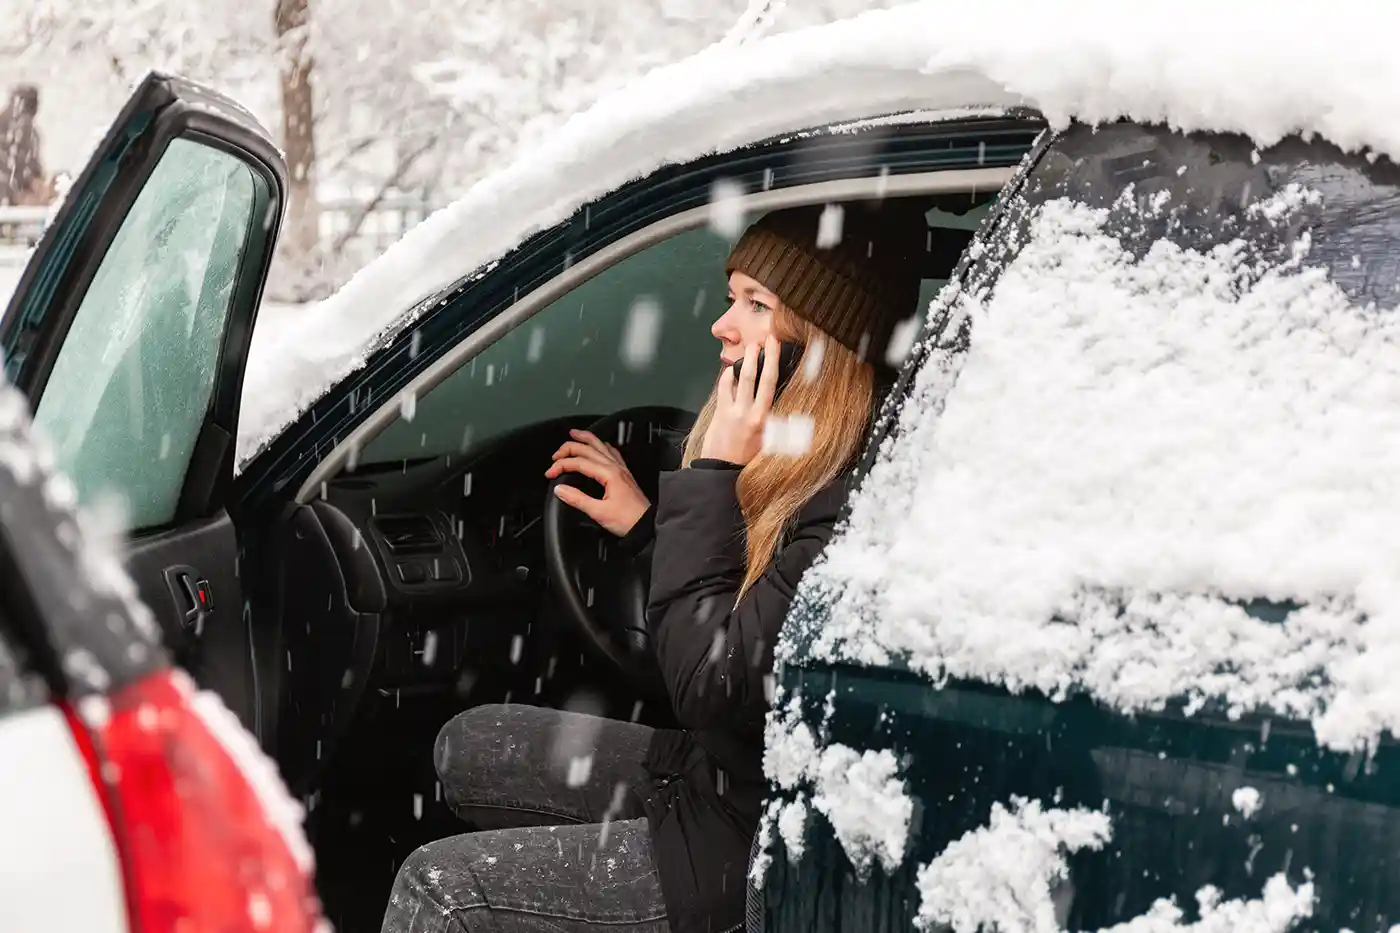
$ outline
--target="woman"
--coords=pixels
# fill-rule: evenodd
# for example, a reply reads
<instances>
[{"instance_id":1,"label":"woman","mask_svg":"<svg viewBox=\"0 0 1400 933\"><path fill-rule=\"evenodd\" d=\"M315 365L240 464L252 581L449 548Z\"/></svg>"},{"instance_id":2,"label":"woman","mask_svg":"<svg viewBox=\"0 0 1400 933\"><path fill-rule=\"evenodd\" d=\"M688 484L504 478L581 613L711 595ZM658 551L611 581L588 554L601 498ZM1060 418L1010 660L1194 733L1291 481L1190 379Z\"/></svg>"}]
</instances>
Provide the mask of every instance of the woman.
<instances>
[{"instance_id":1,"label":"woman","mask_svg":"<svg viewBox=\"0 0 1400 933\"><path fill-rule=\"evenodd\" d=\"M546 477L577 471L603 485L602 499L560 484L555 493L635 549L651 549L652 575L647 614L657 659L681 730L672 730L526 706L486 706L466 711L443 728L434 754L447 799L457 814L484 831L434 842L419 849L400 867L383 931L590 930L719 933L742 926L748 859L765 789L761 763L763 725L771 694L774 644L799 579L829 540L876 398L879 373L863 357L869 347L882 359L893 325L915 313L926 227L921 213L886 206L877 212L846 207L843 236L835 246L819 241L822 207L772 212L745 232L727 260L730 307L711 327L721 344L719 380L687 443L681 470L661 474L657 505L648 503L615 448L580 430L556 452ZM765 452L764 430L803 436L810 418L810 442ZM780 389L780 341L795 344L801 352L788 382Z\"/></svg>"},{"instance_id":2,"label":"woman","mask_svg":"<svg viewBox=\"0 0 1400 933\"><path fill-rule=\"evenodd\" d=\"M22 83L12 90L8 104L0 114L0 205L25 205L46 203L51 192L47 189L41 158L42 141L36 123L39 106L39 92L36 86Z\"/></svg>"}]
</instances>

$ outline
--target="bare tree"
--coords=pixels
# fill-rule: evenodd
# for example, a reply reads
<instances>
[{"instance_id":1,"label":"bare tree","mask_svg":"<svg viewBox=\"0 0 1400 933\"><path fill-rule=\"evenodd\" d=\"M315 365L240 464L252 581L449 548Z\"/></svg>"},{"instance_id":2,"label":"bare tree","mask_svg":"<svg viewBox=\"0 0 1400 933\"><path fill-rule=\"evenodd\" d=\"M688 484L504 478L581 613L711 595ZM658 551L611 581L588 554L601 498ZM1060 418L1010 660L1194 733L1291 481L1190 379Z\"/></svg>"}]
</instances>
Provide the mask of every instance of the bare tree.
<instances>
[{"instance_id":1,"label":"bare tree","mask_svg":"<svg viewBox=\"0 0 1400 933\"><path fill-rule=\"evenodd\" d=\"M461 191L492 167L519 156L574 113L648 69L675 61L719 40L744 41L769 32L830 20L898 0L550 0L69 0L0 0L0 48L18 52L0 63L0 74L38 82L79 82L85 98L114 100L149 68L162 68L211 83L241 99L270 126L279 127L292 181L283 243L271 287L274 297L297 300L323 294L364 258L359 230L397 191ZM355 205L330 242L322 235L320 200L328 195ZM105 108L88 108L74 118L91 122L84 133L98 133L111 115ZM111 79L100 91L83 82L104 70Z\"/></svg>"},{"instance_id":2,"label":"bare tree","mask_svg":"<svg viewBox=\"0 0 1400 933\"><path fill-rule=\"evenodd\" d=\"M281 105L284 149L289 172L289 193L284 230L281 240L282 262L280 281L274 284L275 290L291 292L280 297L303 299L314 294L313 276L320 254L319 209L317 197L316 104L313 82L314 60L309 48L310 0L276 0L274 23L279 44Z\"/></svg>"}]
</instances>

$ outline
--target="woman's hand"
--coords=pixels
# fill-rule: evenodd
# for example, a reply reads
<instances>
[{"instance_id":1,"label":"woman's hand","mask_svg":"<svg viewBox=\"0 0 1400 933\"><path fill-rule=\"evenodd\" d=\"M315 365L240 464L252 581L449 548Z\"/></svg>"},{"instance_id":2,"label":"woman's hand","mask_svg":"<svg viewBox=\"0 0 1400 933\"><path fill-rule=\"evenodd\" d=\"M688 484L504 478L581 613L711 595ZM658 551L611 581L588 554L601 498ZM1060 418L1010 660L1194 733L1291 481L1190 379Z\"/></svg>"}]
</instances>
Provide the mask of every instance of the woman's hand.
<instances>
[{"instance_id":1,"label":"woman's hand","mask_svg":"<svg viewBox=\"0 0 1400 933\"><path fill-rule=\"evenodd\" d=\"M770 335L764 345L764 360L761 374L755 373L755 363L760 347L756 344L750 345L746 351L737 384L731 366L726 366L721 374L716 394L716 409L702 443L701 457L722 460L741 465L749 463L761 450L765 423L773 404L778 378L780 345L776 338Z\"/></svg>"},{"instance_id":2,"label":"woman's hand","mask_svg":"<svg viewBox=\"0 0 1400 933\"><path fill-rule=\"evenodd\" d=\"M553 454L553 464L544 475L551 480L567 472L577 472L598 482L604 487L604 498L595 498L572 486L560 484L554 488L555 495L566 504L578 509L606 530L619 537L626 535L650 507L650 503L632 475L619 451L586 430L570 430L570 436L575 439L565 443Z\"/></svg>"}]
</instances>

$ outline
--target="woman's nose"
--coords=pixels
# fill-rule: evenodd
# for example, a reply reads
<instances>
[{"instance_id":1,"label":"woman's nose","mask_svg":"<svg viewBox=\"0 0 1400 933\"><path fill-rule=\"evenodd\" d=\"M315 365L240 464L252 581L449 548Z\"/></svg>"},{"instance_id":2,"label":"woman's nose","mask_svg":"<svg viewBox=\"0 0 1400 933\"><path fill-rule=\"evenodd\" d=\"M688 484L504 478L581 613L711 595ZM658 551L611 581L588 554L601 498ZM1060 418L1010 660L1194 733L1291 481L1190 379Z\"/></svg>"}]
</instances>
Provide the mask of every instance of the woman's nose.
<instances>
[{"instance_id":1,"label":"woman's nose","mask_svg":"<svg viewBox=\"0 0 1400 933\"><path fill-rule=\"evenodd\" d=\"M734 321L735 313L732 303L728 310L712 324L711 333L715 338L728 343L738 343L738 329Z\"/></svg>"}]
</instances>

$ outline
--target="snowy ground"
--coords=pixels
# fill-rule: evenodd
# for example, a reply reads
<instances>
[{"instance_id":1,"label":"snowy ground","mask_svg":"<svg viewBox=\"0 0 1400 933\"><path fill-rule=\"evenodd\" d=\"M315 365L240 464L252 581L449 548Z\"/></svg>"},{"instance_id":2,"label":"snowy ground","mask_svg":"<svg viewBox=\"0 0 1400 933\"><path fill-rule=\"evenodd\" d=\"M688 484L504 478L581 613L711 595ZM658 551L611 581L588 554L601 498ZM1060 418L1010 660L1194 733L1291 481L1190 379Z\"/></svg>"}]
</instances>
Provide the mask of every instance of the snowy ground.
<instances>
[{"instance_id":1,"label":"snowy ground","mask_svg":"<svg viewBox=\"0 0 1400 933\"><path fill-rule=\"evenodd\" d=\"M22 273L24 267L5 264L0 264L0 310L8 303L10 296Z\"/></svg>"}]
</instances>

